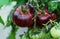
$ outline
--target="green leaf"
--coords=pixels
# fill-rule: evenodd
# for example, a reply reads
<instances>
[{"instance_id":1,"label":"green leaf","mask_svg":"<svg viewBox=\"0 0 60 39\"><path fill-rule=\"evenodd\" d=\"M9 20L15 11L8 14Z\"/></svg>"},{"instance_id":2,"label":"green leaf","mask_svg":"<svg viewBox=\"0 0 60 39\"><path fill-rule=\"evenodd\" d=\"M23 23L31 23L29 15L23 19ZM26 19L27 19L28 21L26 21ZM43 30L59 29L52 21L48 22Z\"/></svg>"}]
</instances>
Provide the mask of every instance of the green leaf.
<instances>
[{"instance_id":1,"label":"green leaf","mask_svg":"<svg viewBox=\"0 0 60 39\"><path fill-rule=\"evenodd\" d=\"M16 35L15 31L12 30L10 34L7 39L15 39L15 35Z\"/></svg>"},{"instance_id":2,"label":"green leaf","mask_svg":"<svg viewBox=\"0 0 60 39\"><path fill-rule=\"evenodd\" d=\"M15 9L11 10L11 11L9 15L8 14L7 20L6 27L10 26L12 22L12 15Z\"/></svg>"},{"instance_id":3,"label":"green leaf","mask_svg":"<svg viewBox=\"0 0 60 39\"><path fill-rule=\"evenodd\" d=\"M11 25L11 21L8 21L6 25L6 26L10 26Z\"/></svg>"},{"instance_id":4,"label":"green leaf","mask_svg":"<svg viewBox=\"0 0 60 39\"><path fill-rule=\"evenodd\" d=\"M44 39L53 39L51 36L50 32L46 33L46 34Z\"/></svg>"},{"instance_id":5,"label":"green leaf","mask_svg":"<svg viewBox=\"0 0 60 39\"><path fill-rule=\"evenodd\" d=\"M15 27L17 26L12 23L11 27L12 25L12 29L8 37L6 38L9 39L16 39L15 36L16 36L16 32L18 29L18 27Z\"/></svg>"},{"instance_id":6,"label":"green leaf","mask_svg":"<svg viewBox=\"0 0 60 39\"><path fill-rule=\"evenodd\" d=\"M18 7L19 5L26 4L28 0L16 0L17 2Z\"/></svg>"},{"instance_id":7,"label":"green leaf","mask_svg":"<svg viewBox=\"0 0 60 39\"><path fill-rule=\"evenodd\" d=\"M60 18L60 2L58 2L58 8L56 10L56 14L59 15Z\"/></svg>"},{"instance_id":8,"label":"green leaf","mask_svg":"<svg viewBox=\"0 0 60 39\"><path fill-rule=\"evenodd\" d=\"M11 14L13 13L10 13L7 18L7 20L6 27L11 25L12 21L12 19L11 21L12 15Z\"/></svg>"},{"instance_id":9,"label":"green leaf","mask_svg":"<svg viewBox=\"0 0 60 39\"><path fill-rule=\"evenodd\" d=\"M51 12L55 10L56 8L57 10L58 5L58 4L59 3L50 1L49 3L48 1L48 10Z\"/></svg>"},{"instance_id":10,"label":"green leaf","mask_svg":"<svg viewBox=\"0 0 60 39\"><path fill-rule=\"evenodd\" d=\"M4 5L9 4L11 2L8 0L0 0L0 7Z\"/></svg>"},{"instance_id":11,"label":"green leaf","mask_svg":"<svg viewBox=\"0 0 60 39\"><path fill-rule=\"evenodd\" d=\"M0 24L1 22L4 26L4 22L2 18L1 17L0 15Z\"/></svg>"}]
</instances>

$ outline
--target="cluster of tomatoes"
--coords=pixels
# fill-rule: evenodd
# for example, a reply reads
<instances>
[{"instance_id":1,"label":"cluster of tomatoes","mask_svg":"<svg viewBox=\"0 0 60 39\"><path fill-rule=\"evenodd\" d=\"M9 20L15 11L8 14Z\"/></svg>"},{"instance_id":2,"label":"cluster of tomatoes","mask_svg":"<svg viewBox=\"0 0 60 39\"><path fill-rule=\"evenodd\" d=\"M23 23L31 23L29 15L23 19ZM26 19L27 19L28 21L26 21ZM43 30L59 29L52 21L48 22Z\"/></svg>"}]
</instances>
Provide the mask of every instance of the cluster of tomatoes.
<instances>
[{"instance_id":1,"label":"cluster of tomatoes","mask_svg":"<svg viewBox=\"0 0 60 39\"><path fill-rule=\"evenodd\" d=\"M35 12L33 6L31 5L25 6L27 5L21 5L17 7L12 16L12 19L13 23L14 23L19 26L22 27L30 27L34 24L34 20ZM41 14L43 13L39 11L37 12L36 23L37 26L42 27L43 25L44 24L48 22L50 20L55 20L56 18L56 14L54 13L50 13L46 8L44 9L43 10L44 14Z\"/></svg>"}]
</instances>

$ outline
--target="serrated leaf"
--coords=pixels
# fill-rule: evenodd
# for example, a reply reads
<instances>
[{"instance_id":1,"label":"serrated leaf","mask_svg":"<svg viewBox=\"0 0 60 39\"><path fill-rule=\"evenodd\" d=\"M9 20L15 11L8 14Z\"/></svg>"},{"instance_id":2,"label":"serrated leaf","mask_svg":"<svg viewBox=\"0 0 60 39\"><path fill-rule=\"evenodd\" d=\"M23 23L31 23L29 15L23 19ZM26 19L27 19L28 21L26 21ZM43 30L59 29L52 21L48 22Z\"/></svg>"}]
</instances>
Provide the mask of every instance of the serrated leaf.
<instances>
[{"instance_id":1,"label":"serrated leaf","mask_svg":"<svg viewBox=\"0 0 60 39\"><path fill-rule=\"evenodd\" d=\"M0 24L1 22L4 26L4 22L2 18L1 17L0 15Z\"/></svg>"}]
</instances>

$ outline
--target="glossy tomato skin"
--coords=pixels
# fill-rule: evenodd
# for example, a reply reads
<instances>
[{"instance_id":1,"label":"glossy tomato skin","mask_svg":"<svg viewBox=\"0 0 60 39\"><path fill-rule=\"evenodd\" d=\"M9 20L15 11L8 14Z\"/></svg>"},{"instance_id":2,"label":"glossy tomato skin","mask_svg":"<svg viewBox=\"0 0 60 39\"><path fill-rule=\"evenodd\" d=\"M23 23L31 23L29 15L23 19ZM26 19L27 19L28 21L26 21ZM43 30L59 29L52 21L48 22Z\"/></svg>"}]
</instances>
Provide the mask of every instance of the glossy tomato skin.
<instances>
[{"instance_id":1,"label":"glossy tomato skin","mask_svg":"<svg viewBox=\"0 0 60 39\"><path fill-rule=\"evenodd\" d=\"M37 20L37 24L39 27L43 27L43 24L47 23L51 18L50 14L46 13L43 15L40 13L39 13L36 20Z\"/></svg>"},{"instance_id":2,"label":"glossy tomato skin","mask_svg":"<svg viewBox=\"0 0 60 39\"><path fill-rule=\"evenodd\" d=\"M42 10L46 11L45 12L50 14L51 16L51 20L55 20L57 17L58 16L54 13L50 13L46 8Z\"/></svg>"},{"instance_id":3,"label":"glossy tomato skin","mask_svg":"<svg viewBox=\"0 0 60 39\"><path fill-rule=\"evenodd\" d=\"M33 17L30 13L29 11L28 11L24 13L22 13L19 7L18 7L13 14L12 19L13 23L14 23L19 26L22 27L30 27L33 23Z\"/></svg>"}]
</instances>

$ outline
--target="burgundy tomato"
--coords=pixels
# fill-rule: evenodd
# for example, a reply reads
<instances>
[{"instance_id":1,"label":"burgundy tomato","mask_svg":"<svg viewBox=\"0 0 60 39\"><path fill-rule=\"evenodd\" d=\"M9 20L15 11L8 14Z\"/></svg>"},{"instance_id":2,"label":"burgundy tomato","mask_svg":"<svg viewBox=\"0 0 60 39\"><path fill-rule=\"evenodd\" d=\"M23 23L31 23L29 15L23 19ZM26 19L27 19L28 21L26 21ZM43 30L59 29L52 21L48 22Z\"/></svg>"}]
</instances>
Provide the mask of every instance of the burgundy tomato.
<instances>
[{"instance_id":1,"label":"burgundy tomato","mask_svg":"<svg viewBox=\"0 0 60 39\"><path fill-rule=\"evenodd\" d=\"M43 9L44 14L43 16L41 12L38 13L37 20L37 24L39 27L43 27L43 24L47 23L49 20L55 20L56 18L56 14L54 13L50 13L47 9Z\"/></svg>"},{"instance_id":2,"label":"burgundy tomato","mask_svg":"<svg viewBox=\"0 0 60 39\"><path fill-rule=\"evenodd\" d=\"M51 15L51 20L55 20L56 18L56 14L54 13L50 13L46 8L43 10Z\"/></svg>"},{"instance_id":3,"label":"burgundy tomato","mask_svg":"<svg viewBox=\"0 0 60 39\"><path fill-rule=\"evenodd\" d=\"M43 16L39 11L37 18L37 24L40 28L41 26L42 28L43 24L47 23L50 19L50 14L49 14L45 12Z\"/></svg>"},{"instance_id":4,"label":"burgundy tomato","mask_svg":"<svg viewBox=\"0 0 60 39\"><path fill-rule=\"evenodd\" d=\"M13 14L12 20L14 21L12 22L21 27L30 27L33 23L33 17L30 12L29 9L25 9L27 8L26 5L21 5L23 6L19 6L15 11ZM24 8L26 11L23 11Z\"/></svg>"}]
</instances>

